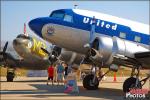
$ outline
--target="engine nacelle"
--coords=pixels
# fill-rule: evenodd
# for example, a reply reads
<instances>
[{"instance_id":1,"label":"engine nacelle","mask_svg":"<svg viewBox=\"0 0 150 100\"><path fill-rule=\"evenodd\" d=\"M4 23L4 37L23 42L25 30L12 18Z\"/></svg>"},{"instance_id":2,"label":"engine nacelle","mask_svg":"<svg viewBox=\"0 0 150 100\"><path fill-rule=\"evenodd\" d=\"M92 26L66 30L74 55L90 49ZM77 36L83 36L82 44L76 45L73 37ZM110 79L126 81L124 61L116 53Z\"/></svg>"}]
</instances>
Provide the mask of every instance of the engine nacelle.
<instances>
[{"instance_id":1,"label":"engine nacelle","mask_svg":"<svg viewBox=\"0 0 150 100\"><path fill-rule=\"evenodd\" d=\"M112 64L113 60L113 56L117 54L119 55L123 55L129 57L134 58L134 54L138 52L148 51L149 50L145 48L139 44L133 43L135 42L127 41L126 40L116 37L111 37L103 36L100 36L96 37L92 44L92 48L93 48L91 51L91 56L90 56L94 61L94 58L96 62L99 63L103 62L103 65L108 65Z\"/></svg>"},{"instance_id":2,"label":"engine nacelle","mask_svg":"<svg viewBox=\"0 0 150 100\"><path fill-rule=\"evenodd\" d=\"M97 37L95 40L94 40L92 44L92 48L88 54L90 54L90 57L89 58L96 63L100 65L103 63L103 65L108 65L106 64L110 57L112 53L113 43L112 39L108 37L102 36Z\"/></svg>"},{"instance_id":3,"label":"engine nacelle","mask_svg":"<svg viewBox=\"0 0 150 100\"><path fill-rule=\"evenodd\" d=\"M66 49L55 46L53 50L52 54L57 57L61 60L67 62L68 64L72 64L72 63L76 64L80 64L81 60L82 62L83 55L78 53L76 53L72 51L66 50Z\"/></svg>"},{"instance_id":4,"label":"engine nacelle","mask_svg":"<svg viewBox=\"0 0 150 100\"><path fill-rule=\"evenodd\" d=\"M89 59L93 61L94 62L100 62L102 60L103 56L104 55L101 55L99 51L93 48L91 48L88 53L89 57Z\"/></svg>"},{"instance_id":5,"label":"engine nacelle","mask_svg":"<svg viewBox=\"0 0 150 100\"><path fill-rule=\"evenodd\" d=\"M60 60L62 60L68 63L68 64L72 64L72 63L76 64L80 64L81 60L82 62L83 55L78 53L76 53L72 51L67 50L63 48L61 51L60 58Z\"/></svg>"}]
</instances>

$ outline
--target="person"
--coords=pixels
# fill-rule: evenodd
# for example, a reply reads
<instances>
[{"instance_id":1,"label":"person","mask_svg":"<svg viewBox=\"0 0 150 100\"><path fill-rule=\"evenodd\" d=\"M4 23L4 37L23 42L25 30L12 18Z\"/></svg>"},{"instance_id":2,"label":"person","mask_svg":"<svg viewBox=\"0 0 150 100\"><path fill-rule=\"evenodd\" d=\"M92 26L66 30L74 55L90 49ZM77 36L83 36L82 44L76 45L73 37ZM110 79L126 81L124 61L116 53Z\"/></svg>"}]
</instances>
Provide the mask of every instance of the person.
<instances>
[{"instance_id":1,"label":"person","mask_svg":"<svg viewBox=\"0 0 150 100\"><path fill-rule=\"evenodd\" d=\"M76 69L73 68L71 74L70 72L66 78L65 83L65 88L64 93L68 93L72 92L79 93L79 89L77 85L76 74Z\"/></svg>"},{"instance_id":2,"label":"person","mask_svg":"<svg viewBox=\"0 0 150 100\"><path fill-rule=\"evenodd\" d=\"M54 82L57 82L57 65L55 65L54 70Z\"/></svg>"},{"instance_id":3,"label":"person","mask_svg":"<svg viewBox=\"0 0 150 100\"><path fill-rule=\"evenodd\" d=\"M61 63L61 64L57 66L57 81L59 86L59 83L63 83L63 77L64 69L63 64L64 62Z\"/></svg>"},{"instance_id":4,"label":"person","mask_svg":"<svg viewBox=\"0 0 150 100\"><path fill-rule=\"evenodd\" d=\"M64 68L64 78L65 80L68 74L68 64L65 63L63 64Z\"/></svg>"},{"instance_id":5,"label":"person","mask_svg":"<svg viewBox=\"0 0 150 100\"><path fill-rule=\"evenodd\" d=\"M53 82L54 72L54 68L52 64L51 67L50 65L47 71L48 73L48 77L47 84L48 86L48 84L51 79L52 85L54 85Z\"/></svg>"},{"instance_id":6,"label":"person","mask_svg":"<svg viewBox=\"0 0 150 100\"><path fill-rule=\"evenodd\" d=\"M67 72L70 73L71 73L72 69L72 65L68 65L68 67Z\"/></svg>"}]
</instances>

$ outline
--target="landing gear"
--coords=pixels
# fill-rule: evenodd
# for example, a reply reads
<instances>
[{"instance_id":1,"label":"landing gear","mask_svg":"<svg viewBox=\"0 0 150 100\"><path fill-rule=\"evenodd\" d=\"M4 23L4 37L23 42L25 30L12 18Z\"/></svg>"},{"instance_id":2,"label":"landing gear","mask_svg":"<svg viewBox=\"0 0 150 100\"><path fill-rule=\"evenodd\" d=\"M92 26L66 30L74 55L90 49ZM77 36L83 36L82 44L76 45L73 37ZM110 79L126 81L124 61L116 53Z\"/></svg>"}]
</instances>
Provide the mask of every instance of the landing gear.
<instances>
[{"instance_id":1,"label":"landing gear","mask_svg":"<svg viewBox=\"0 0 150 100\"><path fill-rule=\"evenodd\" d=\"M83 87L87 89L88 90L94 90L98 89L99 83L99 81L97 77L92 74L90 74L86 76L85 77L83 80ZM94 78L95 76L95 80ZM93 81L94 79L94 83Z\"/></svg>"},{"instance_id":2,"label":"landing gear","mask_svg":"<svg viewBox=\"0 0 150 100\"><path fill-rule=\"evenodd\" d=\"M7 70L7 74L6 79L7 77L7 82L13 82L13 80L15 76L15 70L11 68L8 68Z\"/></svg>"},{"instance_id":3,"label":"landing gear","mask_svg":"<svg viewBox=\"0 0 150 100\"><path fill-rule=\"evenodd\" d=\"M96 75L96 70L97 70L96 66L93 65L91 69L91 73L85 76L83 80L83 87L87 89L88 90L94 90L98 89L99 83L99 81Z\"/></svg>"},{"instance_id":4,"label":"landing gear","mask_svg":"<svg viewBox=\"0 0 150 100\"><path fill-rule=\"evenodd\" d=\"M126 92L124 93L131 91L129 90L135 88L136 82L136 78L132 77L131 77L127 79L126 79L123 85L123 92ZM139 81L138 84L136 88L137 88L141 89L142 87L141 83Z\"/></svg>"},{"instance_id":5,"label":"landing gear","mask_svg":"<svg viewBox=\"0 0 150 100\"><path fill-rule=\"evenodd\" d=\"M139 79L139 75L141 66L137 66L139 67L134 67L132 70L131 77L125 80L124 84L123 85L123 92L125 92L125 93L130 91L132 89L142 89L142 87L150 77L150 75L140 81ZM137 70L137 73L134 72Z\"/></svg>"}]
</instances>

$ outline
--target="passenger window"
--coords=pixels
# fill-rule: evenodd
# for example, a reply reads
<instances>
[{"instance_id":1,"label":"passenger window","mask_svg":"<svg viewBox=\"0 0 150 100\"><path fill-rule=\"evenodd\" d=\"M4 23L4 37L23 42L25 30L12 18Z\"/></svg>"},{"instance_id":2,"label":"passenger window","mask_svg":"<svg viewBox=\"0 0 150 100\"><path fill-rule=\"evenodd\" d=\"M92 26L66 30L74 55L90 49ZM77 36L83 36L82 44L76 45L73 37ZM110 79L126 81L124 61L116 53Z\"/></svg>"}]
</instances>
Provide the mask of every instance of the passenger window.
<instances>
[{"instance_id":1,"label":"passenger window","mask_svg":"<svg viewBox=\"0 0 150 100\"><path fill-rule=\"evenodd\" d=\"M126 38L126 33L120 32L120 33L119 37L122 38Z\"/></svg>"},{"instance_id":2,"label":"passenger window","mask_svg":"<svg viewBox=\"0 0 150 100\"><path fill-rule=\"evenodd\" d=\"M141 37L137 36L136 35L134 40L137 42L141 42Z\"/></svg>"},{"instance_id":3,"label":"passenger window","mask_svg":"<svg viewBox=\"0 0 150 100\"><path fill-rule=\"evenodd\" d=\"M72 22L72 16L68 15L65 15L64 17L64 21L71 22Z\"/></svg>"}]
</instances>

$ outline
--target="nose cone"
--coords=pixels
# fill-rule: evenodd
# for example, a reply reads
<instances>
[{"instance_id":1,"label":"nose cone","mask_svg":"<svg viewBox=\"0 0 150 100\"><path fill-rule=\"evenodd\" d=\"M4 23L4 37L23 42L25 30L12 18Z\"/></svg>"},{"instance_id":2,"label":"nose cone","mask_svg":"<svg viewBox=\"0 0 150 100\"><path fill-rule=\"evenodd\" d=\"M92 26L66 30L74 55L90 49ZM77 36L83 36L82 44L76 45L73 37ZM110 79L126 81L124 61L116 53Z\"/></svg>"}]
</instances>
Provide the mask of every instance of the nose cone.
<instances>
[{"instance_id":1,"label":"nose cone","mask_svg":"<svg viewBox=\"0 0 150 100\"><path fill-rule=\"evenodd\" d=\"M16 45L17 45L17 40L15 40L17 39L13 40L13 44Z\"/></svg>"},{"instance_id":2,"label":"nose cone","mask_svg":"<svg viewBox=\"0 0 150 100\"><path fill-rule=\"evenodd\" d=\"M27 44L27 41L23 39L17 38L13 40L13 44L14 46L18 46Z\"/></svg>"},{"instance_id":3,"label":"nose cone","mask_svg":"<svg viewBox=\"0 0 150 100\"><path fill-rule=\"evenodd\" d=\"M13 46L15 50L18 50L16 49L22 45L22 42L18 39L14 39L13 42Z\"/></svg>"},{"instance_id":4,"label":"nose cone","mask_svg":"<svg viewBox=\"0 0 150 100\"><path fill-rule=\"evenodd\" d=\"M13 41L13 45L16 45L14 46L21 44L21 41L18 39L14 39Z\"/></svg>"},{"instance_id":5,"label":"nose cone","mask_svg":"<svg viewBox=\"0 0 150 100\"><path fill-rule=\"evenodd\" d=\"M41 31L44 24L46 24L44 20L44 18L37 18L32 20L28 23L30 28L30 29L36 33L34 34L36 34L41 37L42 37L42 35Z\"/></svg>"}]
</instances>

